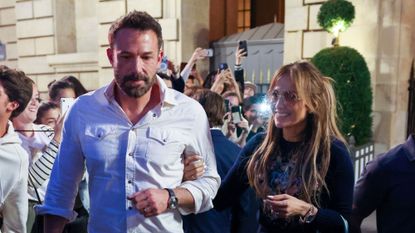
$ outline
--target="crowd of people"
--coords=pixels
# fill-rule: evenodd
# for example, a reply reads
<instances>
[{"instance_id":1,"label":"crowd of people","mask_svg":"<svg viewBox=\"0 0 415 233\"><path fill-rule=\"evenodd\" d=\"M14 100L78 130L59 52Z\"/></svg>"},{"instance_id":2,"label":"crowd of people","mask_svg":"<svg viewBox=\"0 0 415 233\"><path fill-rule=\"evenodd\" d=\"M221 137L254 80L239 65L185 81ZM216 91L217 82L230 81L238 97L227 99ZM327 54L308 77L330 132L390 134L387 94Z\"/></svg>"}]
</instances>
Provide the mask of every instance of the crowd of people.
<instances>
[{"instance_id":1,"label":"crowd of people","mask_svg":"<svg viewBox=\"0 0 415 233\"><path fill-rule=\"evenodd\" d=\"M109 46L106 53L115 74L112 83L89 93L74 76L66 76L49 84L49 101L42 101L35 83L21 71L0 65L0 200L1 232L136 232L235 233L360 232L360 223L374 210L378 210L378 232L415 232L415 227L410 218L415 202L414 184L415 180L415 146L412 135L406 142L373 162L355 187L353 168L347 144L337 126L337 105L332 79L323 75L309 61L298 61L283 66L274 73L267 94L257 93L257 85L244 80L243 61L246 57L246 50L236 47L234 70L223 64L203 78L196 68L196 63L208 56L207 50L197 47L188 62L177 71L172 61L166 61L162 49L163 39L160 24L145 12L132 11L115 21L108 30ZM75 103L66 113L61 110L61 98L75 98ZM400 203L398 199L403 197L407 204ZM161 62L167 62L166 67L160 68Z\"/></svg>"}]
</instances>

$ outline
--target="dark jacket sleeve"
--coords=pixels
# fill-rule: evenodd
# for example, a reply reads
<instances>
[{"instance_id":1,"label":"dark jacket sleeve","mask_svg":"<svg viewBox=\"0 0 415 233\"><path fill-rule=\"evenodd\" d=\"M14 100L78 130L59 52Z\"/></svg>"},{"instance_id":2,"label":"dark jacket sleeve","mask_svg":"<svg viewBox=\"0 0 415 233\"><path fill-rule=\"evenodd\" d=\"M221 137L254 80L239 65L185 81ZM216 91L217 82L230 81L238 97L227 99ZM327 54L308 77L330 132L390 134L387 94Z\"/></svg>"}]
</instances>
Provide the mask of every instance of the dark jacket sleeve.
<instances>
[{"instance_id":1,"label":"dark jacket sleeve","mask_svg":"<svg viewBox=\"0 0 415 233\"><path fill-rule=\"evenodd\" d=\"M240 92L243 98L244 92L244 70L242 69L236 70L235 68L234 75L235 79L238 84L240 91Z\"/></svg>"},{"instance_id":2,"label":"dark jacket sleeve","mask_svg":"<svg viewBox=\"0 0 415 233\"><path fill-rule=\"evenodd\" d=\"M171 77L172 85L173 89L182 93L184 92L185 84L185 83L182 77L180 75L180 77L176 79L177 78Z\"/></svg>"},{"instance_id":3,"label":"dark jacket sleeve","mask_svg":"<svg viewBox=\"0 0 415 233\"><path fill-rule=\"evenodd\" d=\"M345 232L345 224L344 220L346 220L347 228L349 224L352 206L354 181L354 173L349 151L343 143L335 139L331 146L331 159L328 173L327 174L326 180L328 187L329 193L326 197L328 201L323 207L319 208L316 217L312 223L315 228L321 232Z\"/></svg>"},{"instance_id":4,"label":"dark jacket sleeve","mask_svg":"<svg viewBox=\"0 0 415 233\"><path fill-rule=\"evenodd\" d=\"M232 206L238 204L240 197L249 186L248 179L246 171L246 167L252 155L263 140L264 134L260 134L251 139L241 151L237 159L223 181L213 202L214 204L214 208L218 210L222 210Z\"/></svg>"},{"instance_id":5,"label":"dark jacket sleeve","mask_svg":"<svg viewBox=\"0 0 415 233\"><path fill-rule=\"evenodd\" d=\"M383 199L385 195L386 189L385 191L386 185L382 185L382 183L385 179L384 173L380 166L379 159L371 161L367 164L363 173L361 177L357 182L355 188L354 194L353 207L351 219L351 233L356 233L361 232L360 228L362 220L372 213Z\"/></svg>"}]
</instances>

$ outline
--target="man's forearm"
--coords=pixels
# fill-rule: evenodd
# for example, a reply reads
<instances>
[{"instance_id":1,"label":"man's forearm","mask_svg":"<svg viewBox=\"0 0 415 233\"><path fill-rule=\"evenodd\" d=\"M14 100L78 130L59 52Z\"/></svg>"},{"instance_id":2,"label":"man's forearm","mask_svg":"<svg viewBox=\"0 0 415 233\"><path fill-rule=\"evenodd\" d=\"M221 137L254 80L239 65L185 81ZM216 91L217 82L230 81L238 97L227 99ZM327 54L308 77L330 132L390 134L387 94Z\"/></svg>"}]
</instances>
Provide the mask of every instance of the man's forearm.
<instances>
[{"instance_id":1,"label":"man's forearm","mask_svg":"<svg viewBox=\"0 0 415 233\"><path fill-rule=\"evenodd\" d=\"M195 208L195 202L193 196L187 189L183 188L176 188L175 187L174 192L178 200L178 205L183 208L191 210L194 210Z\"/></svg>"},{"instance_id":2,"label":"man's forearm","mask_svg":"<svg viewBox=\"0 0 415 233\"><path fill-rule=\"evenodd\" d=\"M68 221L68 220L62 217L54 215L45 215L44 222L44 233L62 233L63 230L65 225Z\"/></svg>"}]
</instances>

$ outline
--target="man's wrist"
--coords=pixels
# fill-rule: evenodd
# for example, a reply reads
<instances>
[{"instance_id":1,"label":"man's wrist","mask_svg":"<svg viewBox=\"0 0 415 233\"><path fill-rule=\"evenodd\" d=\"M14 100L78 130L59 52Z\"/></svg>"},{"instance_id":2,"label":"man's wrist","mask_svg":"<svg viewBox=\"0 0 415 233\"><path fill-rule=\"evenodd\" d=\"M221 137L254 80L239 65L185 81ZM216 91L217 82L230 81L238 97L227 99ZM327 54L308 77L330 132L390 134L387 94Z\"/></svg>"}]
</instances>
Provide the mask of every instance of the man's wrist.
<instances>
[{"instance_id":1,"label":"man's wrist","mask_svg":"<svg viewBox=\"0 0 415 233\"><path fill-rule=\"evenodd\" d=\"M167 209L173 210L178 208L178 199L173 189L165 188L164 188L168 193Z\"/></svg>"}]
</instances>

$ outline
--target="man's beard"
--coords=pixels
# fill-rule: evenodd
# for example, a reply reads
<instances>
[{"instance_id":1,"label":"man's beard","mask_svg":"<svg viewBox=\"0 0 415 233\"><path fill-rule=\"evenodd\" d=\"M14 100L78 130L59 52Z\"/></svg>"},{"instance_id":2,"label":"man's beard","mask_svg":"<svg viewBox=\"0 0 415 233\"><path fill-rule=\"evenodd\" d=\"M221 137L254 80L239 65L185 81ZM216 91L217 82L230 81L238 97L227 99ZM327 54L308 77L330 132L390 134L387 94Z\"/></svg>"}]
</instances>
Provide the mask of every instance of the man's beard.
<instances>
[{"instance_id":1,"label":"man's beard","mask_svg":"<svg viewBox=\"0 0 415 233\"><path fill-rule=\"evenodd\" d=\"M118 75L116 75L117 82L121 89L127 96L135 98L138 98L142 96L149 91L154 83L155 83L156 79L155 77L151 78L146 75L142 74L129 74L131 75L126 75L122 77ZM134 80L135 81L139 81L140 80L144 81L144 85L138 86L133 85Z\"/></svg>"}]
</instances>

